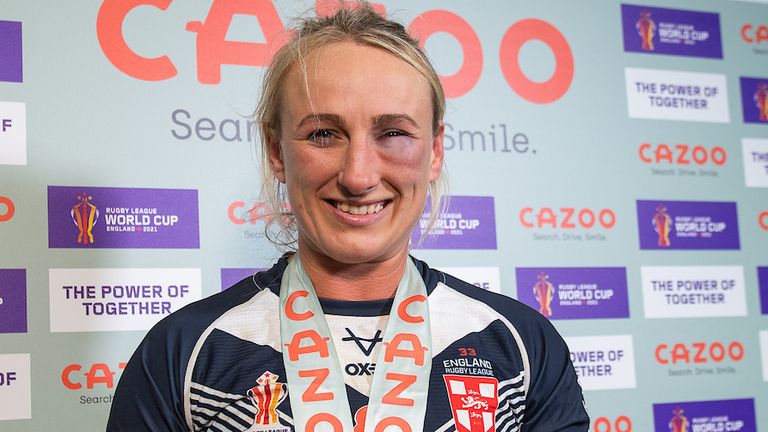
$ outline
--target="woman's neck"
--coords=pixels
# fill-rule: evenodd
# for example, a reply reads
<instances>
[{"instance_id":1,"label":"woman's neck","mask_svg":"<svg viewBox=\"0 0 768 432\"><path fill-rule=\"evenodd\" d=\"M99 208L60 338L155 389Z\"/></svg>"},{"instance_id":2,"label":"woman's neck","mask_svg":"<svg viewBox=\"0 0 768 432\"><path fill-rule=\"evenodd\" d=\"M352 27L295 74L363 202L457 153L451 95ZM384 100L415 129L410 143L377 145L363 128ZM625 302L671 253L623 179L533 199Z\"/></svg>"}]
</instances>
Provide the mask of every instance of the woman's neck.
<instances>
[{"instance_id":1,"label":"woman's neck","mask_svg":"<svg viewBox=\"0 0 768 432\"><path fill-rule=\"evenodd\" d=\"M375 300L393 298L404 272L408 257L407 251L379 262L347 264L336 261L329 257L314 253L309 249L305 248L300 252L303 267L309 277L318 296L324 298L354 301Z\"/></svg>"}]
</instances>

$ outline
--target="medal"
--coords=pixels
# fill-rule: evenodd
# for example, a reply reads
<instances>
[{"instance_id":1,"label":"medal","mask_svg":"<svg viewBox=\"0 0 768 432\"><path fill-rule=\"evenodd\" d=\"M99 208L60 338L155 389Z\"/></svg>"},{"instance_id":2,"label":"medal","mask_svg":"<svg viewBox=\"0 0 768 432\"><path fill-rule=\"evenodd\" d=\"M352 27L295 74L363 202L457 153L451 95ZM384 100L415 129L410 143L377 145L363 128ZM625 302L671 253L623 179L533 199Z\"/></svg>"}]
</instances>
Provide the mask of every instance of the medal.
<instances>
[{"instance_id":1,"label":"medal","mask_svg":"<svg viewBox=\"0 0 768 432\"><path fill-rule=\"evenodd\" d=\"M382 432L389 426L395 426L404 431L421 430L424 422L432 359L430 330L426 286L412 261L408 259L405 272L398 286L385 329L383 340L372 382L369 401L365 414L365 427L354 427L341 368L329 329L317 296L297 253L289 263L283 276L280 291L280 328L283 360L285 365L295 431L300 432L362 432Z\"/></svg>"}]
</instances>

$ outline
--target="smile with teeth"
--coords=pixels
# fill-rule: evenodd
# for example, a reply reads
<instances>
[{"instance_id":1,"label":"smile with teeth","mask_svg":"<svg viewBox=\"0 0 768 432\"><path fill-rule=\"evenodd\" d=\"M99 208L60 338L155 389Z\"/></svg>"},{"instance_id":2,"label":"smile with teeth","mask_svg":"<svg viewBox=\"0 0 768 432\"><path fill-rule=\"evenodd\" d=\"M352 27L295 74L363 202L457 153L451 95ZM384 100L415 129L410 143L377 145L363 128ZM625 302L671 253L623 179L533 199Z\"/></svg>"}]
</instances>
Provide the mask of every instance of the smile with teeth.
<instances>
[{"instance_id":1,"label":"smile with teeth","mask_svg":"<svg viewBox=\"0 0 768 432\"><path fill-rule=\"evenodd\" d=\"M341 211L345 213L356 215L374 214L380 212L385 206L385 202L380 202L368 205L357 206L346 204L348 203L335 202L335 207Z\"/></svg>"}]
</instances>

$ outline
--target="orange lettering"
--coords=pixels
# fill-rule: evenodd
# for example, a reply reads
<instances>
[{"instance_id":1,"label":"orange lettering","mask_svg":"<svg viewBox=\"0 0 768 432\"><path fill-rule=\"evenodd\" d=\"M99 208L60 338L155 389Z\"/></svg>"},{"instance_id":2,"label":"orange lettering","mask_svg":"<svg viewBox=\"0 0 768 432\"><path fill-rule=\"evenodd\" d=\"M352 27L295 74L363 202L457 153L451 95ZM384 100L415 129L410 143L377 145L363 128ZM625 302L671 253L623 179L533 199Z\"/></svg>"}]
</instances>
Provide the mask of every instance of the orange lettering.
<instances>
[{"instance_id":1,"label":"orange lettering","mask_svg":"<svg viewBox=\"0 0 768 432\"><path fill-rule=\"evenodd\" d=\"M294 321L302 321L311 318L315 314L310 311L306 311L301 313L297 313L293 308L293 304L298 297L308 297L309 295L308 291L302 290L291 293L286 300L285 313L288 318Z\"/></svg>"},{"instance_id":2,"label":"orange lettering","mask_svg":"<svg viewBox=\"0 0 768 432\"><path fill-rule=\"evenodd\" d=\"M384 362L392 362L395 357L412 358L417 366L423 366L424 364L425 353L428 349L422 345L417 335L409 333L399 333L392 338L391 342L385 344L385 353ZM410 342L413 349L401 349L400 346L404 342Z\"/></svg>"},{"instance_id":3,"label":"orange lettering","mask_svg":"<svg viewBox=\"0 0 768 432\"><path fill-rule=\"evenodd\" d=\"M64 368L61 376L62 382L66 387L72 390L77 390L82 388L82 384L71 381L70 377L72 372L77 372L82 369L80 365L76 364L71 364Z\"/></svg>"},{"instance_id":4,"label":"orange lettering","mask_svg":"<svg viewBox=\"0 0 768 432\"><path fill-rule=\"evenodd\" d=\"M319 423L324 422L330 424L333 428L334 432L343 432L343 427L340 420L332 414L328 413L317 413L308 420L305 428L305 432L313 432Z\"/></svg>"},{"instance_id":5,"label":"orange lettering","mask_svg":"<svg viewBox=\"0 0 768 432\"><path fill-rule=\"evenodd\" d=\"M0 204L4 204L6 208L5 212L0 214L0 222L4 222L10 220L14 215L15 211L15 207L13 201L9 198L0 195Z\"/></svg>"},{"instance_id":6,"label":"orange lettering","mask_svg":"<svg viewBox=\"0 0 768 432\"><path fill-rule=\"evenodd\" d=\"M329 352L327 342L329 338L322 338L315 330L311 329L295 333L290 344L285 344L288 349L290 361L298 361L299 356L315 352L319 353L320 357L324 358L329 356ZM314 343L307 346L301 346L301 342L304 338L309 339Z\"/></svg>"},{"instance_id":7,"label":"orange lettering","mask_svg":"<svg viewBox=\"0 0 768 432\"><path fill-rule=\"evenodd\" d=\"M401 394L409 387L417 381L417 377L415 375L411 375L394 373L387 373L385 377L388 380L401 381L399 383L382 397L382 403L393 405L406 406L415 406L415 401L410 398L405 398L398 396Z\"/></svg>"},{"instance_id":8,"label":"orange lettering","mask_svg":"<svg viewBox=\"0 0 768 432\"><path fill-rule=\"evenodd\" d=\"M412 432L411 428L405 420L401 418L391 416L383 419L378 423L374 429L374 432L384 432L387 427L392 426L396 426L400 428L404 432Z\"/></svg>"},{"instance_id":9,"label":"orange lettering","mask_svg":"<svg viewBox=\"0 0 768 432\"><path fill-rule=\"evenodd\" d=\"M424 302L428 299L422 295L415 295L408 298L401 302L398 306L397 312L399 317L404 321L410 323L419 323L424 322L424 318L420 316L416 316L410 315L407 311L407 307L412 303L416 301L420 302Z\"/></svg>"},{"instance_id":10,"label":"orange lettering","mask_svg":"<svg viewBox=\"0 0 768 432\"><path fill-rule=\"evenodd\" d=\"M287 42L289 35L285 30L272 2L268 0L215 0L204 23L199 21L192 21L187 23L186 30L197 34L196 39L196 46L198 65L198 80L204 84L218 84L221 79L221 66L225 64L255 66L267 66L275 52ZM236 15L248 15L255 16L258 20L266 42L262 43L234 41L226 41L226 35L232 19Z\"/></svg>"},{"instance_id":11,"label":"orange lettering","mask_svg":"<svg viewBox=\"0 0 768 432\"><path fill-rule=\"evenodd\" d=\"M127 14L133 9L141 5L149 5L165 11L173 0L105 0L100 7L97 17L96 28L97 38L103 52L111 63L121 71L134 78L149 81L158 81L173 78L177 73L176 68L167 56L152 58L143 57L135 53L127 44L124 38L122 30L123 22Z\"/></svg>"},{"instance_id":12,"label":"orange lettering","mask_svg":"<svg viewBox=\"0 0 768 432\"><path fill-rule=\"evenodd\" d=\"M430 35L440 32L444 32L453 36L460 45L463 53L463 61L459 70L451 76L441 76L440 80L444 88L446 98L457 98L467 93L475 86L479 79L482 71L483 63L482 45L477 35L469 24L460 16L445 10L433 10L424 13L416 17L408 29L409 33L419 40L419 44L423 49Z\"/></svg>"},{"instance_id":13,"label":"orange lettering","mask_svg":"<svg viewBox=\"0 0 768 432\"><path fill-rule=\"evenodd\" d=\"M317 391L329 375L330 372L328 368L324 368L320 369L317 369L301 371L298 372L299 377L306 378L314 378L302 396L302 401L307 402L311 402L333 400L334 396L332 392L326 392L318 393Z\"/></svg>"},{"instance_id":14,"label":"orange lettering","mask_svg":"<svg viewBox=\"0 0 768 432\"><path fill-rule=\"evenodd\" d=\"M567 92L573 80L574 74L574 62L571 50L566 39L558 29L545 21L531 18L519 21L510 27L502 38L500 50L500 59L502 72L507 82L513 90L523 98L533 103L544 104L556 101ZM518 59L521 48L527 42L534 39L543 42L550 48L555 58L555 71L549 80L539 83L527 78L520 67Z\"/></svg>"}]
</instances>

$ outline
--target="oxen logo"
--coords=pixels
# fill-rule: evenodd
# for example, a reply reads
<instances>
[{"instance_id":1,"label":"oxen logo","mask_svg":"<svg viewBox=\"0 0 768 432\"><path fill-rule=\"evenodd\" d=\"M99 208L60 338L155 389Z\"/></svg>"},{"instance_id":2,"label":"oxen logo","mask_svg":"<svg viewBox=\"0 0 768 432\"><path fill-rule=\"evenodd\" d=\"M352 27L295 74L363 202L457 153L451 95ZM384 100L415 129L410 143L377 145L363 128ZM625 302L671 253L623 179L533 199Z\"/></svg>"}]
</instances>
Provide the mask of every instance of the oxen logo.
<instances>
[{"instance_id":1,"label":"oxen logo","mask_svg":"<svg viewBox=\"0 0 768 432\"><path fill-rule=\"evenodd\" d=\"M666 206L659 204L656 209L656 212L653 217L652 222L655 231L658 235L658 246L665 247L669 247L671 244L669 236L671 231L671 218L667 211Z\"/></svg>"},{"instance_id":2,"label":"oxen logo","mask_svg":"<svg viewBox=\"0 0 768 432\"><path fill-rule=\"evenodd\" d=\"M640 17L636 23L636 28L642 40L642 51L653 51L654 49L653 38L655 34L656 26L655 21L651 17L651 12L646 10L641 12Z\"/></svg>"},{"instance_id":3,"label":"oxen logo","mask_svg":"<svg viewBox=\"0 0 768 432\"><path fill-rule=\"evenodd\" d=\"M539 302L539 312L546 317L552 316L551 301L552 303L554 289L553 284L548 281L549 277L547 273L541 272L537 277L537 281L534 285L533 291L535 299Z\"/></svg>"},{"instance_id":4,"label":"oxen logo","mask_svg":"<svg viewBox=\"0 0 768 432\"><path fill-rule=\"evenodd\" d=\"M673 416L669 423L669 432L689 432L688 426L689 422L687 418L683 415L684 411L683 409L678 407L673 410Z\"/></svg>"},{"instance_id":5,"label":"oxen logo","mask_svg":"<svg viewBox=\"0 0 768 432\"><path fill-rule=\"evenodd\" d=\"M247 391L247 395L251 402L257 409L253 426L250 430L262 430L262 426L273 426L264 430L283 430L282 428L274 428L279 425L277 407L286 397L285 383L277 383L279 376L266 370L257 380L257 385Z\"/></svg>"},{"instance_id":6,"label":"oxen logo","mask_svg":"<svg viewBox=\"0 0 768 432\"><path fill-rule=\"evenodd\" d=\"M444 375L447 390L457 432L486 432L495 430L495 415L498 404L498 382L496 378L452 375Z\"/></svg>"},{"instance_id":7,"label":"oxen logo","mask_svg":"<svg viewBox=\"0 0 768 432\"><path fill-rule=\"evenodd\" d=\"M768 85L765 81L760 81L757 85L757 91L754 93L753 98L754 101L759 113L759 121L768 121Z\"/></svg>"},{"instance_id":8,"label":"oxen logo","mask_svg":"<svg viewBox=\"0 0 768 432\"><path fill-rule=\"evenodd\" d=\"M77 242L86 245L94 243L94 238L92 232L93 228L97 222L100 213L97 207L90 203L93 197L84 192L76 198L80 202L71 208L70 215L74 223L78 230Z\"/></svg>"}]
</instances>

